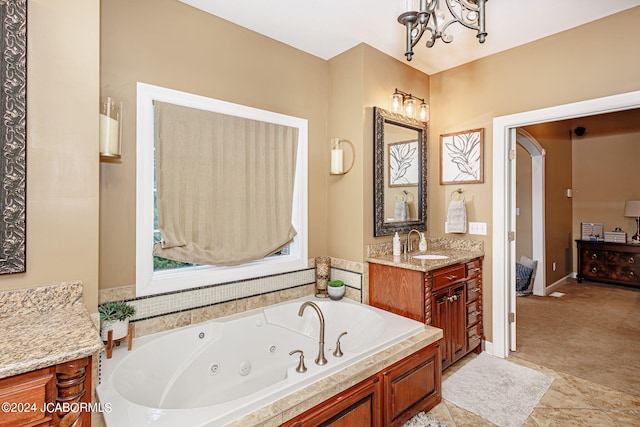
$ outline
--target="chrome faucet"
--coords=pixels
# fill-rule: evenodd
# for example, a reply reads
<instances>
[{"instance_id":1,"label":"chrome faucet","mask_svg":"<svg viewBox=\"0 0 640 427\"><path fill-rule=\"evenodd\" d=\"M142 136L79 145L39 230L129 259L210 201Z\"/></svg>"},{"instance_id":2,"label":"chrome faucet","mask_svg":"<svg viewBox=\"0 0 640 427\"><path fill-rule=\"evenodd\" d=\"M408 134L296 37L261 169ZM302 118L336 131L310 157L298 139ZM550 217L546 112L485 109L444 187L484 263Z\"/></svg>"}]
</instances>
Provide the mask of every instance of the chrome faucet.
<instances>
[{"instance_id":1,"label":"chrome faucet","mask_svg":"<svg viewBox=\"0 0 640 427\"><path fill-rule=\"evenodd\" d=\"M318 315L320 322L319 348L318 356L315 360L316 365L324 365L328 362L324 354L324 344L325 324L324 317L321 310L314 302L310 301L305 301L301 306L298 313L298 316L302 317L305 309L309 306L315 310Z\"/></svg>"},{"instance_id":2,"label":"chrome faucet","mask_svg":"<svg viewBox=\"0 0 640 427\"><path fill-rule=\"evenodd\" d=\"M407 235L407 252L409 253L413 251L411 239L411 234L414 232L418 234L418 238L420 238L420 233L418 230L414 229L412 229Z\"/></svg>"}]
</instances>

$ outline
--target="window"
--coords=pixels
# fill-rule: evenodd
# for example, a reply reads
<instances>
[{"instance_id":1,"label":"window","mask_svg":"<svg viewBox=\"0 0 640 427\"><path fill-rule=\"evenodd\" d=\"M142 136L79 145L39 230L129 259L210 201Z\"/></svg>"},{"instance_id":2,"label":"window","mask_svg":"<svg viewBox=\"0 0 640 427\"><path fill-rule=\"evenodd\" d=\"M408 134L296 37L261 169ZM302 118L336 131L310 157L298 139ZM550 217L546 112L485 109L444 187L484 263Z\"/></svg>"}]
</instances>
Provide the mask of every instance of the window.
<instances>
[{"instance_id":1,"label":"window","mask_svg":"<svg viewBox=\"0 0 640 427\"><path fill-rule=\"evenodd\" d=\"M307 268L307 120L221 101L138 82L137 91L137 187L136 240L136 292L138 296L155 294L291 271ZM174 264L170 265L164 263L161 269L157 259L154 264L153 249L154 239L158 240L155 208L154 129L154 109L153 104L155 100L173 104L298 128L298 147L296 159L296 171L293 198L292 224L298 232L290 245L277 256L273 256L236 266L215 266Z\"/></svg>"}]
</instances>

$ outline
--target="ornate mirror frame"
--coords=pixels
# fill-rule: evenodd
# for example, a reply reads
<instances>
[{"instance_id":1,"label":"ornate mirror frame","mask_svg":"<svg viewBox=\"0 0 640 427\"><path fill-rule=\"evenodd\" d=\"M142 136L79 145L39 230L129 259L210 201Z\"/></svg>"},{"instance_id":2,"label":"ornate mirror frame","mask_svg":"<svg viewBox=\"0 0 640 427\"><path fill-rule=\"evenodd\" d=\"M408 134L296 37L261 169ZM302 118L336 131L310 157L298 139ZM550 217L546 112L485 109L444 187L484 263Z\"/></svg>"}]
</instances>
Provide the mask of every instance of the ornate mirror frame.
<instances>
[{"instance_id":1,"label":"ornate mirror frame","mask_svg":"<svg viewBox=\"0 0 640 427\"><path fill-rule=\"evenodd\" d=\"M427 216L427 147L426 124L420 121L400 114L390 112L378 107L374 107L374 237L392 235L396 232L401 233L408 233L412 228L421 231L426 230ZM419 170L417 190L417 207L418 219L401 222L386 222L384 213L385 203L385 171L388 167L385 160L385 143L384 128L385 124L390 124L417 131Z\"/></svg>"},{"instance_id":2,"label":"ornate mirror frame","mask_svg":"<svg viewBox=\"0 0 640 427\"><path fill-rule=\"evenodd\" d=\"M26 271L26 88L27 78L26 74L27 32L27 0L0 0L0 15L2 31L1 39L0 78L1 91L0 100L0 113L2 120L0 127L0 229L1 242L0 263L0 274L22 273Z\"/></svg>"}]
</instances>

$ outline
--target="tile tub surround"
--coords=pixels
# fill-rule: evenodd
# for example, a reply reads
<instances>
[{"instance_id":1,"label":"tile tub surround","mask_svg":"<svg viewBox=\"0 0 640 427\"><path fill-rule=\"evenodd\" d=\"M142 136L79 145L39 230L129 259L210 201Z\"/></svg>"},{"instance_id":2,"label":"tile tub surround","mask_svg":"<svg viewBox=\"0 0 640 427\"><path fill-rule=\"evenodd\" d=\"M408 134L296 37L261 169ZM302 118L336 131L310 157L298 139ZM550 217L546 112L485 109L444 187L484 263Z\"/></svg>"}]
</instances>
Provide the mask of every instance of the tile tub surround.
<instances>
[{"instance_id":1,"label":"tile tub surround","mask_svg":"<svg viewBox=\"0 0 640 427\"><path fill-rule=\"evenodd\" d=\"M207 286L181 291L141 297L135 297L135 285L124 287L100 290L99 295L99 304L114 301L125 301L136 308L136 314L131 320L134 324L134 336L138 337L175 328L197 323L257 308L298 298L315 293L315 279L314 258L309 261L310 268L293 272ZM364 264L332 257L331 279L342 279L347 285L347 297L363 303L363 276Z\"/></svg>"},{"instance_id":2,"label":"tile tub surround","mask_svg":"<svg viewBox=\"0 0 640 427\"><path fill-rule=\"evenodd\" d=\"M0 368L0 379L97 354L104 348L94 324L82 301L82 282L65 282L53 285L12 291L0 292Z\"/></svg>"},{"instance_id":3,"label":"tile tub surround","mask_svg":"<svg viewBox=\"0 0 640 427\"><path fill-rule=\"evenodd\" d=\"M403 254L397 258L392 255L392 243L386 243L371 245L367 245L367 261L370 262L425 272L459 263L463 263L475 258L484 256L484 242L480 241L465 239L447 238L439 238L429 237L428 242L427 251L423 252L415 251L409 254ZM411 256L419 253L445 255L447 259L433 260L416 259Z\"/></svg>"}]
</instances>

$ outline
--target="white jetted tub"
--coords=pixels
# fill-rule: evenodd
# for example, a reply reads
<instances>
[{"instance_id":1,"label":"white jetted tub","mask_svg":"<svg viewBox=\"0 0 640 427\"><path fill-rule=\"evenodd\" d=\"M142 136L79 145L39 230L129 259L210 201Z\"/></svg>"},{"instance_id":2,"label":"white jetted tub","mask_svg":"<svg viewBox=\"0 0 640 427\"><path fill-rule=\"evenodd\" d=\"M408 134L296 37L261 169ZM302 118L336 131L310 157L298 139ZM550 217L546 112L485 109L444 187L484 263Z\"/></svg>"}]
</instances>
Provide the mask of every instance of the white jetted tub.
<instances>
[{"instance_id":1,"label":"white jetted tub","mask_svg":"<svg viewBox=\"0 0 640 427\"><path fill-rule=\"evenodd\" d=\"M377 352L424 330L424 324L346 299L334 301L311 296L178 329L135 339L132 352L120 347L114 350L112 359L101 358L101 382L96 391L102 404L110 403L111 411L103 413L108 427L136 427L147 426L170 427L222 426L318 380L324 378ZM319 317L313 307L307 305L302 317L298 316L299 308L307 301L313 301L322 311L325 321L325 353L327 364L319 367L314 361L318 355L320 324ZM295 372L300 356L288 354L294 350L303 350L308 371L304 373ZM348 332L340 339L343 357L334 357L337 337L344 332Z\"/></svg>"}]
</instances>

